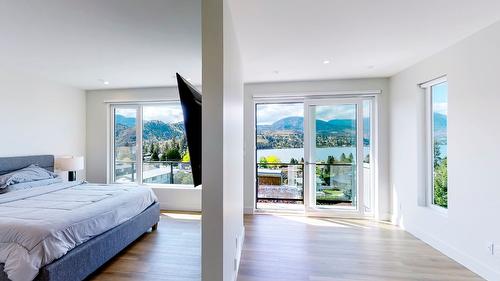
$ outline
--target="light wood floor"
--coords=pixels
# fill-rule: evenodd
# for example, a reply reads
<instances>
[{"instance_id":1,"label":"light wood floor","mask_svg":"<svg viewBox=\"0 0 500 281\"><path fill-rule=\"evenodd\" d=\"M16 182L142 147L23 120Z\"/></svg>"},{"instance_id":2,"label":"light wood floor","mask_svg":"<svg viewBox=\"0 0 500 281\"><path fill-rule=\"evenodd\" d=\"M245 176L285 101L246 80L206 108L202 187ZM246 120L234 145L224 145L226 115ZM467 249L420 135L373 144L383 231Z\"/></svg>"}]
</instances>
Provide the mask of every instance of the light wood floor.
<instances>
[{"instance_id":1,"label":"light wood floor","mask_svg":"<svg viewBox=\"0 0 500 281\"><path fill-rule=\"evenodd\" d=\"M96 281L146 281L150 280L167 281L200 281L201 277L201 232L200 215L184 213L162 213L162 217L156 231L144 235L87 280Z\"/></svg>"},{"instance_id":2,"label":"light wood floor","mask_svg":"<svg viewBox=\"0 0 500 281\"><path fill-rule=\"evenodd\" d=\"M419 240L392 225L362 220L350 220L319 218L309 218L285 215L257 215L245 217L246 235L238 281L393 281L412 280L416 281L439 280L459 281L464 280L483 280L476 275Z\"/></svg>"},{"instance_id":3,"label":"light wood floor","mask_svg":"<svg viewBox=\"0 0 500 281\"><path fill-rule=\"evenodd\" d=\"M256 215L245 217L246 235L238 281L396 281L411 280L415 281L442 280L458 281L471 280L483 280L476 275L419 240L391 225L367 221L355 220L312 218L284 215ZM94 281L149 280L199 281L201 276L200 245L200 216L190 214L163 214L157 231L145 235L106 265L89 279Z\"/></svg>"}]
</instances>

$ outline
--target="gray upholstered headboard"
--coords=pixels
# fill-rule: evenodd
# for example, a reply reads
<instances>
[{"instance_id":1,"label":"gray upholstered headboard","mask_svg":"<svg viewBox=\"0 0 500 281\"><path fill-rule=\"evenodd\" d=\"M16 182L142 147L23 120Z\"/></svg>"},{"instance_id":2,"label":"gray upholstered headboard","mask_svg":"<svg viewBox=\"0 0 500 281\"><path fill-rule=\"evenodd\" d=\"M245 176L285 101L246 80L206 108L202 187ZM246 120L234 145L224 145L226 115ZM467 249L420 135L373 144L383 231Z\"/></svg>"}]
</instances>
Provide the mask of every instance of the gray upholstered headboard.
<instances>
[{"instance_id":1,"label":"gray upholstered headboard","mask_svg":"<svg viewBox=\"0 0 500 281\"><path fill-rule=\"evenodd\" d=\"M54 155L36 155L34 156L7 157L0 157L0 175L1 175L17 170L21 169L30 165L35 164L50 171L54 171Z\"/></svg>"}]
</instances>

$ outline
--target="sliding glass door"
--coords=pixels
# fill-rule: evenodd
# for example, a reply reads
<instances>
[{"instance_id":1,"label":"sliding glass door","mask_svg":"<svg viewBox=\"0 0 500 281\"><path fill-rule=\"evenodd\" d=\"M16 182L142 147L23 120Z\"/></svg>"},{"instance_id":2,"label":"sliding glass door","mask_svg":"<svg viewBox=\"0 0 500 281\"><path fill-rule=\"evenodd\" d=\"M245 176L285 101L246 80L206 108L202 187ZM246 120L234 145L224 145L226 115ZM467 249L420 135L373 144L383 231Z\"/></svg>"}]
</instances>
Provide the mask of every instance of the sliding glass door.
<instances>
[{"instance_id":1,"label":"sliding glass door","mask_svg":"<svg viewBox=\"0 0 500 281\"><path fill-rule=\"evenodd\" d=\"M372 143L374 123L373 117L374 97L361 97L359 98L311 99L298 103L268 103L256 105L256 154L257 158L256 181L257 208L273 208L279 203L279 208L295 209L298 203L304 206L306 211L319 212L345 212L363 215L372 212L374 193L374 162L372 158L374 146Z\"/></svg>"},{"instance_id":2,"label":"sliding glass door","mask_svg":"<svg viewBox=\"0 0 500 281\"><path fill-rule=\"evenodd\" d=\"M310 208L335 208L351 210L358 210L359 202L363 202L363 191L359 188L362 184L362 171L363 143L362 100L322 100L320 101L310 101L305 104L307 114L306 119L306 161L309 180Z\"/></svg>"}]
</instances>

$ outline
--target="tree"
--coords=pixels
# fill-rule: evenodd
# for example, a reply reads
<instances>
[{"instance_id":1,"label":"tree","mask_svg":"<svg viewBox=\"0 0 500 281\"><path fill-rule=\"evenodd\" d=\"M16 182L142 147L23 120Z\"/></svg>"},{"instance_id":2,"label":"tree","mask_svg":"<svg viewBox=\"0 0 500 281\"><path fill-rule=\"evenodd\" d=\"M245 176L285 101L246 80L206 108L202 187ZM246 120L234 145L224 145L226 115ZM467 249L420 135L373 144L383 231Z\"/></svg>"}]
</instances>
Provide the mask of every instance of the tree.
<instances>
[{"instance_id":1,"label":"tree","mask_svg":"<svg viewBox=\"0 0 500 281\"><path fill-rule=\"evenodd\" d=\"M155 149L155 145L154 142L152 142L150 143L149 152L150 154L154 154L153 153Z\"/></svg>"},{"instance_id":2,"label":"tree","mask_svg":"<svg viewBox=\"0 0 500 281\"><path fill-rule=\"evenodd\" d=\"M163 161L167 161L167 154L169 149L168 144L169 143L165 142L162 154L160 160Z\"/></svg>"},{"instance_id":3,"label":"tree","mask_svg":"<svg viewBox=\"0 0 500 281\"><path fill-rule=\"evenodd\" d=\"M190 162L190 156L189 151L186 151L186 152L182 158L182 162Z\"/></svg>"},{"instance_id":4,"label":"tree","mask_svg":"<svg viewBox=\"0 0 500 281\"><path fill-rule=\"evenodd\" d=\"M171 148L167 151L166 156L167 160L174 161L178 161L182 159L182 157L178 149L176 148Z\"/></svg>"},{"instance_id":5,"label":"tree","mask_svg":"<svg viewBox=\"0 0 500 281\"><path fill-rule=\"evenodd\" d=\"M347 159L347 158L345 154L346 153L342 153L340 157L340 163L346 163Z\"/></svg>"},{"instance_id":6,"label":"tree","mask_svg":"<svg viewBox=\"0 0 500 281\"><path fill-rule=\"evenodd\" d=\"M441 163L434 167L434 203L439 206L447 208L448 207L447 188L448 183L447 168L447 157L441 160Z\"/></svg>"},{"instance_id":7,"label":"tree","mask_svg":"<svg viewBox=\"0 0 500 281\"><path fill-rule=\"evenodd\" d=\"M433 151L434 157L434 166L438 166L441 162L443 160L441 156L440 146L437 141L436 139L434 142L434 147Z\"/></svg>"},{"instance_id":8,"label":"tree","mask_svg":"<svg viewBox=\"0 0 500 281\"><path fill-rule=\"evenodd\" d=\"M299 164L298 160L297 160L293 158L290 159L290 164L295 164L293 165Z\"/></svg>"},{"instance_id":9,"label":"tree","mask_svg":"<svg viewBox=\"0 0 500 281\"><path fill-rule=\"evenodd\" d=\"M281 163L281 161L277 156L273 155L268 155L270 156L266 157L267 163Z\"/></svg>"},{"instance_id":10,"label":"tree","mask_svg":"<svg viewBox=\"0 0 500 281\"><path fill-rule=\"evenodd\" d=\"M267 168L267 161L266 157L263 156L259 158L259 163L262 165L259 165L263 168Z\"/></svg>"},{"instance_id":11,"label":"tree","mask_svg":"<svg viewBox=\"0 0 500 281\"><path fill-rule=\"evenodd\" d=\"M158 149L159 151L159 148L157 146L153 145L153 151L151 155L151 160L154 161L160 161Z\"/></svg>"},{"instance_id":12,"label":"tree","mask_svg":"<svg viewBox=\"0 0 500 281\"><path fill-rule=\"evenodd\" d=\"M348 158L348 162L351 163L353 163L354 158L353 153L350 153Z\"/></svg>"}]
</instances>

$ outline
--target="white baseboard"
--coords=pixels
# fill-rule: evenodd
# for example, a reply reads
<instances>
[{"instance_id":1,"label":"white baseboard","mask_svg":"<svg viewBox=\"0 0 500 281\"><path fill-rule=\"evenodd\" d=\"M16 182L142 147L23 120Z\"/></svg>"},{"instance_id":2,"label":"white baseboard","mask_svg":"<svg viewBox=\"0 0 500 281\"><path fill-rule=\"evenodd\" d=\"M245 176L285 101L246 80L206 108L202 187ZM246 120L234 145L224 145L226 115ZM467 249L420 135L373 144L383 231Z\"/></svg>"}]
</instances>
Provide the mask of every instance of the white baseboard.
<instances>
[{"instance_id":1,"label":"white baseboard","mask_svg":"<svg viewBox=\"0 0 500 281\"><path fill-rule=\"evenodd\" d=\"M490 267L482 262L471 256L450 245L449 244L415 228L406 226L406 231L413 235L432 247L464 266L475 273L479 275L487 280L500 280L500 272Z\"/></svg>"},{"instance_id":2,"label":"white baseboard","mask_svg":"<svg viewBox=\"0 0 500 281\"><path fill-rule=\"evenodd\" d=\"M392 221L392 217L393 217L391 213L381 213L377 219L381 221Z\"/></svg>"},{"instance_id":3,"label":"white baseboard","mask_svg":"<svg viewBox=\"0 0 500 281\"><path fill-rule=\"evenodd\" d=\"M244 214L254 214L254 207L245 207L244 210Z\"/></svg>"},{"instance_id":4,"label":"white baseboard","mask_svg":"<svg viewBox=\"0 0 500 281\"><path fill-rule=\"evenodd\" d=\"M161 210L172 211L176 211L195 212L201 212L201 210L198 206L194 205L190 206L182 205L176 205L174 206L168 203L164 202L160 202L160 208Z\"/></svg>"}]
</instances>

